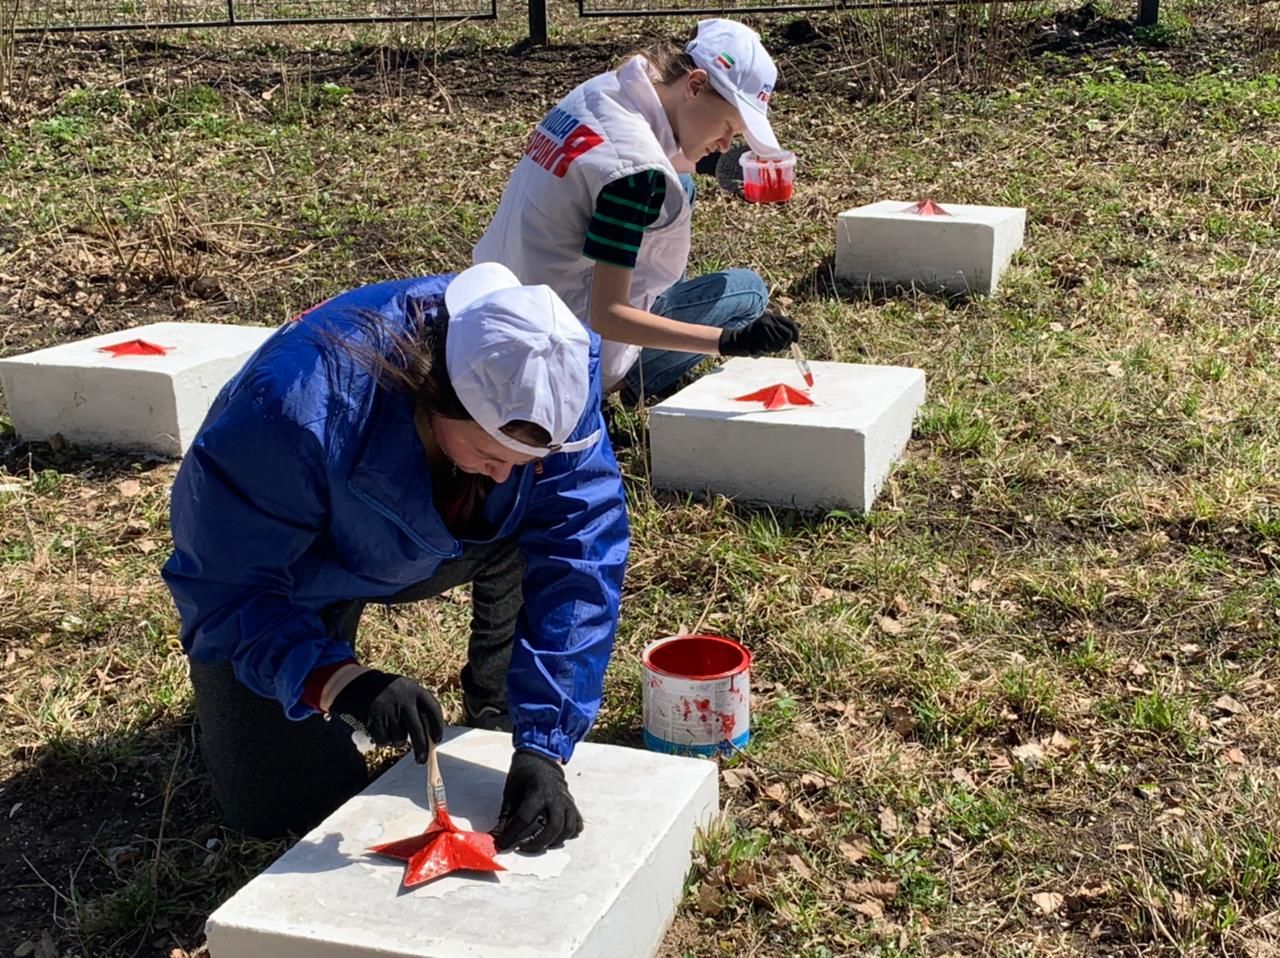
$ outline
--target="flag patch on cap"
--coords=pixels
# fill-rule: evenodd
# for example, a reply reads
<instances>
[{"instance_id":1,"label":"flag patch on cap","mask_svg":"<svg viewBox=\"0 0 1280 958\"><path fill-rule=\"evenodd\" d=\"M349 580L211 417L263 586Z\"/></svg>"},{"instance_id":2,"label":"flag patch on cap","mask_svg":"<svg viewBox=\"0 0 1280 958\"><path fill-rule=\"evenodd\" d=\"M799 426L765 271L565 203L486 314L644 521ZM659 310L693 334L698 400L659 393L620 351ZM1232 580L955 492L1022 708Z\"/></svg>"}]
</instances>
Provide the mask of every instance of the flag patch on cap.
<instances>
[{"instance_id":1,"label":"flag patch on cap","mask_svg":"<svg viewBox=\"0 0 1280 958\"><path fill-rule=\"evenodd\" d=\"M764 84L756 97L759 101L767 104L770 99L773 86L769 84Z\"/></svg>"},{"instance_id":2,"label":"flag patch on cap","mask_svg":"<svg viewBox=\"0 0 1280 958\"><path fill-rule=\"evenodd\" d=\"M717 57L715 62L724 69L729 70L734 66L735 62L734 58L730 56L727 52L721 52Z\"/></svg>"}]
</instances>

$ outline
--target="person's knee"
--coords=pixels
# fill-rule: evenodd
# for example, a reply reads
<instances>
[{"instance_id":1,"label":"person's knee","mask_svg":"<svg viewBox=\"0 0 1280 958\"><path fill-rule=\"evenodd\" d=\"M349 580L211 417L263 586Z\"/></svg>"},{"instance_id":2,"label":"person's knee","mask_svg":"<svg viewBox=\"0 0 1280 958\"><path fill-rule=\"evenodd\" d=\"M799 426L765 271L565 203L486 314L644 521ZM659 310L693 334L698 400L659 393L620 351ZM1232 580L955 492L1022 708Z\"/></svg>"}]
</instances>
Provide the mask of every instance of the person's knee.
<instances>
[{"instance_id":1,"label":"person's knee","mask_svg":"<svg viewBox=\"0 0 1280 958\"><path fill-rule=\"evenodd\" d=\"M289 763L290 755L279 755L271 768L255 762L255 767L228 767L206 762L211 781L214 801L222 820L227 826L252 837L265 840L304 835L368 784L367 766L357 752L354 760L337 761L323 768L292 768L282 775L276 770Z\"/></svg>"},{"instance_id":2,"label":"person's knee","mask_svg":"<svg viewBox=\"0 0 1280 958\"><path fill-rule=\"evenodd\" d=\"M317 824L322 818L311 821L309 815L305 818L298 815L296 810L275 808L263 804L251 805L241 801L231 805L218 801L216 805L223 823L227 827L246 836L261 840L276 840L304 834Z\"/></svg>"},{"instance_id":3,"label":"person's knee","mask_svg":"<svg viewBox=\"0 0 1280 958\"><path fill-rule=\"evenodd\" d=\"M734 268L726 271L726 289L735 295L741 297L741 312L753 319L764 313L768 306L769 298L768 288L763 279L753 270L742 268Z\"/></svg>"},{"instance_id":4,"label":"person's knee","mask_svg":"<svg viewBox=\"0 0 1280 958\"><path fill-rule=\"evenodd\" d=\"M209 662L191 662L200 751L219 813L228 825L254 837L273 838L306 832L368 783L367 766L344 725L326 722L317 715L296 723L286 719L278 703L254 694L237 681L229 661Z\"/></svg>"},{"instance_id":5,"label":"person's knee","mask_svg":"<svg viewBox=\"0 0 1280 958\"><path fill-rule=\"evenodd\" d=\"M305 808L275 808L268 806L249 807L241 804L232 809L226 810L219 806L223 821L226 826L249 837L261 840L272 840L303 836L313 829L362 789L355 789L348 794L333 797L332 801L323 804L309 803ZM361 788L368 784L366 780L361 782Z\"/></svg>"}]
</instances>

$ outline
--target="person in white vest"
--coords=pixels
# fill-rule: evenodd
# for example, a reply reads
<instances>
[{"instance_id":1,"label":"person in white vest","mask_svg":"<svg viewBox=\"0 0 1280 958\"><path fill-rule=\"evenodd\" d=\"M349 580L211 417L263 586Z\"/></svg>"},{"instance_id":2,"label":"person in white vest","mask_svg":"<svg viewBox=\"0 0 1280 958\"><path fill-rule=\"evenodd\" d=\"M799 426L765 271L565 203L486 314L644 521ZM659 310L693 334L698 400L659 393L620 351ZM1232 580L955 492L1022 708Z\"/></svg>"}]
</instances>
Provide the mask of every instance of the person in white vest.
<instances>
[{"instance_id":1,"label":"person in white vest","mask_svg":"<svg viewBox=\"0 0 1280 958\"><path fill-rule=\"evenodd\" d=\"M690 248L694 166L715 150L725 151L740 133L759 157L782 153L768 121L767 109L778 72L755 31L733 20L705 19L683 51L669 43L632 58L622 66L579 85L546 115L531 134L490 225L473 250L474 262L497 261L509 267L523 283L547 284L603 339L603 379L606 390L621 390L627 404L667 392L707 355L754 356L786 350L799 336L790 318L768 310L768 291L760 277L750 270L733 269L686 280Z\"/></svg>"}]
</instances>

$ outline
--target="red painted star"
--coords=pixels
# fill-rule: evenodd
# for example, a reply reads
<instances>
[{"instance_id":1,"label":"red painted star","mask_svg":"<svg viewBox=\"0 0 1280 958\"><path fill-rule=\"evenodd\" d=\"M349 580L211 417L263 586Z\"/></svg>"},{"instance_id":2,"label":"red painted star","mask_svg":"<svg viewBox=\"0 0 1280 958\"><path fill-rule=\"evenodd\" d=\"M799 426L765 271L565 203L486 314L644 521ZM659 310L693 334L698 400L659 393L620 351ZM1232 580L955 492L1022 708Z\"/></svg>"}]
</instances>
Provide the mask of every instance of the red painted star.
<instances>
[{"instance_id":1,"label":"red painted star","mask_svg":"<svg viewBox=\"0 0 1280 958\"><path fill-rule=\"evenodd\" d=\"M776 384L736 398L735 401L746 402L763 402L765 410L774 410L790 406L814 405L813 400L804 392L785 384Z\"/></svg>"},{"instance_id":2,"label":"red painted star","mask_svg":"<svg viewBox=\"0 0 1280 958\"><path fill-rule=\"evenodd\" d=\"M496 847L492 836L484 833L463 830L454 825L447 813L441 810L423 834L372 847L371 852L407 862L402 886L408 889L455 871L504 871L504 867L495 861Z\"/></svg>"},{"instance_id":3,"label":"red painted star","mask_svg":"<svg viewBox=\"0 0 1280 958\"><path fill-rule=\"evenodd\" d=\"M169 347L160 346L141 339L134 339L101 347L99 351L111 353L114 357L131 356L160 356L168 354Z\"/></svg>"},{"instance_id":4,"label":"red painted star","mask_svg":"<svg viewBox=\"0 0 1280 958\"><path fill-rule=\"evenodd\" d=\"M915 205L910 211L918 215L925 216L950 216L951 214L931 199L925 199Z\"/></svg>"}]
</instances>

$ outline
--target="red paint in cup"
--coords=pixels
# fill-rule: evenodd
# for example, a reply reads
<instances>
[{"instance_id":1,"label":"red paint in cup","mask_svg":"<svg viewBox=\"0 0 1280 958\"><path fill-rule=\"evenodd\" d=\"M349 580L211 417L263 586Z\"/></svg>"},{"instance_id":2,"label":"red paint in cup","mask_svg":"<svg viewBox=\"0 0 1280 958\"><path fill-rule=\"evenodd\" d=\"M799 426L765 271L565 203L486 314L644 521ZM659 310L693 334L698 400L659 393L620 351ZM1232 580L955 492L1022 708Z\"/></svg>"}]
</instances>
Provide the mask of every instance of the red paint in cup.
<instances>
[{"instance_id":1,"label":"red paint in cup","mask_svg":"<svg viewBox=\"0 0 1280 958\"><path fill-rule=\"evenodd\" d=\"M796 159L794 153L786 152L775 158L760 159L752 152L748 151L738 159L743 170L743 194L749 202L765 204L786 202L793 196Z\"/></svg>"}]
</instances>

